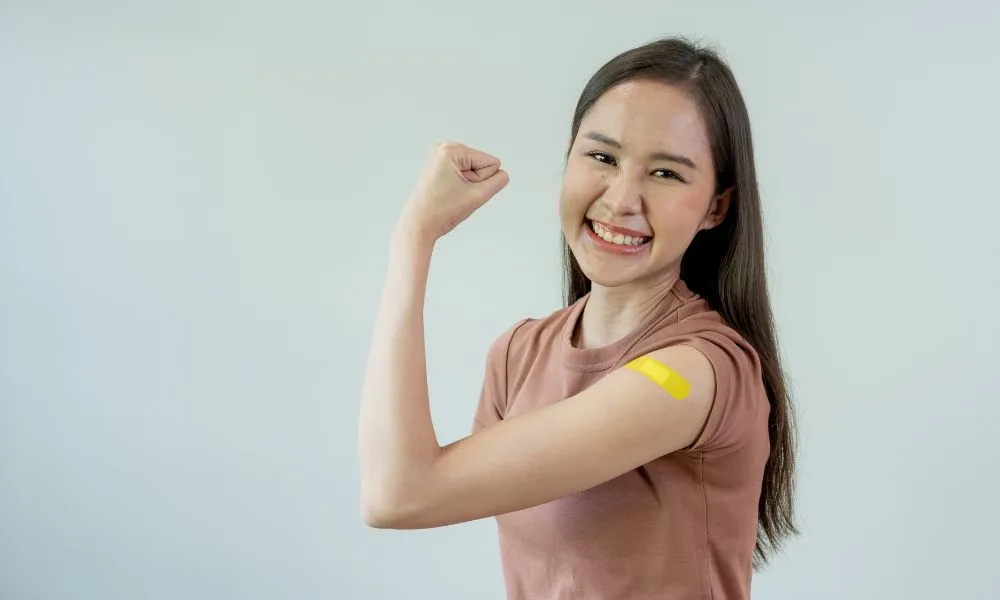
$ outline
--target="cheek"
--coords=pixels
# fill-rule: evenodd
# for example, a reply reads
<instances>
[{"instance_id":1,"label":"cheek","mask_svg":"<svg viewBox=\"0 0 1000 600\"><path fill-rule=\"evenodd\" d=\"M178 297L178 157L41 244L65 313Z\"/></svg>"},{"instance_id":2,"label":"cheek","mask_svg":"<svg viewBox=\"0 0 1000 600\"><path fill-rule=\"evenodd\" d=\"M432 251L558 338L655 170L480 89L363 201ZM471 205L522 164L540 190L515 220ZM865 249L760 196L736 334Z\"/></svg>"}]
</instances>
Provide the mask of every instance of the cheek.
<instances>
[{"instance_id":1,"label":"cheek","mask_svg":"<svg viewBox=\"0 0 1000 600\"><path fill-rule=\"evenodd\" d=\"M559 219L562 231L567 238L572 239L579 228L586 210L586 206L581 202L579 194L575 194L572 190L564 187L559 202Z\"/></svg>"},{"instance_id":2,"label":"cheek","mask_svg":"<svg viewBox=\"0 0 1000 600\"><path fill-rule=\"evenodd\" d=\"M664 237L672 243L686 243L694 236L702 222L707 205L701 197L700 193L686 193L660 202L651 202L647 205L646 216L657 237Z\"/></svg>"},{"instance_id":3,"label":"cheek","mask_svg":"<svg viewBox=\"0 0 1000 600\"><path fill-rule=\"evenodd\" d=\"M600 194L600 180L596 179L594 173L584 169L574 168L571 164L564 173L560 197L560 213L565 216L573 216L580 217Z\"/></svg>"}]
</instances>

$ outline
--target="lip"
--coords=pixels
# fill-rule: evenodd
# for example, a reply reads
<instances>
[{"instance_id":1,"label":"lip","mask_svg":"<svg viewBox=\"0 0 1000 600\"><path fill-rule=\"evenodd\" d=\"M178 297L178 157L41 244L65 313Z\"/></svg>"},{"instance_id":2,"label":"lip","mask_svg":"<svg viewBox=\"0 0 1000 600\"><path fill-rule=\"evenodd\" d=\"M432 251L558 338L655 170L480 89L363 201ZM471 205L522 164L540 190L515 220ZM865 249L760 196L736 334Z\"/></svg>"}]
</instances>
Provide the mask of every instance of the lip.
<instances>
[{"instance_id":1,"label":"lip","mask_svg":"<svg viewBox=\"0 0 1000 600\"><path fill-rule=\"evenodd\" d=\"M638 231L616 226L594 219L589 219L587 220L601 224L605 228L614 233L620 233L627 236L634 237L645 237L649 238L652 237L650 234Z\"/></svg>"},{"instance_id":2,"label":"lip","mask_svg":"<svg viewBox=\"0 0 1000 600\"><path fill-rule=\"evenodd\" d=\"M622 255L635 255L645 251L651 242L648 241L638 246L631 246L619 245L609 242L598 236L587 222L584 222L583 228L588 239L600 249L609 252ZM624 231L619 228L614 232L620 232L624 234ZM634 231L631 235L637 235Z\"/></svg>"}]
</instances>

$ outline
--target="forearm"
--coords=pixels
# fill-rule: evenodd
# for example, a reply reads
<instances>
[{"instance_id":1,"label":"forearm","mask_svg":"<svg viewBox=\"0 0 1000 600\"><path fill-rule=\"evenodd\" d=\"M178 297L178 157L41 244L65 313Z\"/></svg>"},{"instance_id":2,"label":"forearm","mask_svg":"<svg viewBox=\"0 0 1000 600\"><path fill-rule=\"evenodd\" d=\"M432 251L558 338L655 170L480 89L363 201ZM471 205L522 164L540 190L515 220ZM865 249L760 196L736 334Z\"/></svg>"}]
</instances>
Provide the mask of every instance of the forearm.
<instances>
[{"instance_id":1,"label":"forearm","mask_svg":"<svg viewBox=\"0 0 1000 600\"><path fill-rule=\"evenodd\" d=\"M427 485L426 476L441 450L432 425L428 395L423 316L426 285L433 245L418 239L402 229L392 239L388 269L374 330L365 377L359 427L362 499L368 522L383 525L395 518L394 513L407 511L406 504L419 504L420 500L415 493Z\"/></svg>"}]
</instances>

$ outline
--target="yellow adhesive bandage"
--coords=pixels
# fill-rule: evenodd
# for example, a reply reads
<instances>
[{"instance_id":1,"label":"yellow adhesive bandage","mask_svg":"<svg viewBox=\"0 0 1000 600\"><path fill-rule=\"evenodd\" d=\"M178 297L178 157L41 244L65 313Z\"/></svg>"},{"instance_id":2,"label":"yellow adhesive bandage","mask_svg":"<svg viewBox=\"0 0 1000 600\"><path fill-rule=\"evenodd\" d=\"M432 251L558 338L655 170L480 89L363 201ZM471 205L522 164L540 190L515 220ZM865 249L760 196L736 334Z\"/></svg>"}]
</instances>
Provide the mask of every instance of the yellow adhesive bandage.
<instances>
[{"instance_id":1,"label":"yellow adhesive bandage","mask_svg":"<svg viewBox=\"0 0 1000 600\"><path fill-rule=\"evenodd\" d=\"M691 384L675 371L657 360L647 356L643 356L635 359L626 364L625 368L644 374L675 398L682 401L690 394Z\"/></svg>"}]
</instances>

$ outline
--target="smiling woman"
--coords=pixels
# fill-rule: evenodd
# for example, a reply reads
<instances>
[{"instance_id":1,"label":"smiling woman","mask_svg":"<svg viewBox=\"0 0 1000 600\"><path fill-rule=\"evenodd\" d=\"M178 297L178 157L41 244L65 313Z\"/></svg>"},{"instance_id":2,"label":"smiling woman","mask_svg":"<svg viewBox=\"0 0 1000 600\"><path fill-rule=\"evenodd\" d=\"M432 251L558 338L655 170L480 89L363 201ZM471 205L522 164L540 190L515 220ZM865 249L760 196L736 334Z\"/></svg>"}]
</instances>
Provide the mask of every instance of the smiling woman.
<instances>
[{"instance_id":1,"label":"smiling woman","mask_svg":"<svg viewBox=\"0 0 1000 600\"><path fill-rule=\"evenodd\" d=\"M405 529L437 526L496 516L509 598L748 598L754 557L759 564L795 530L792 519L793 431L765 280L762 227L748 116L732 72L714 53L679 39L667 39L628 51L605 64L587 84L576 108L559 203L566 262L567 306L546 317L519 321L492 344L472 435L440 447L430 418L422 312L429 266L435 242L506 186L509 179L498 158L457 143L444 143L431 155L393 236L390 263L371 348L360 422L362 504L366 521L372 526Z\"/></svg>"}]
</instances>

